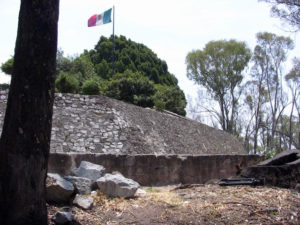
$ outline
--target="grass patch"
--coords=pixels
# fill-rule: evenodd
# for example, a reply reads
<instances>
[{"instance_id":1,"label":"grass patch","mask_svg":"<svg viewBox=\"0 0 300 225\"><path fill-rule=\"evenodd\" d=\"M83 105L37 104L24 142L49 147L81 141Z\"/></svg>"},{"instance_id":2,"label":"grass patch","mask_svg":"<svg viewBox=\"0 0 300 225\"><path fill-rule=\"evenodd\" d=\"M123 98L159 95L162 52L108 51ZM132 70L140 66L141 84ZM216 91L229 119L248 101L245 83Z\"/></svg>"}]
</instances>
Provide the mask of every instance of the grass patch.
<instances>
[{"instance_id":1,"label":"grass patch","mask_svg":"<svg viewBox=\"0 0 300 225\"><path fill-rule=\"evenodd\" d=\"M152 187L148 187L147 189L146 187L146 192L149 193L158 193L161 191Z\"/></svg>"},{"instance_id":2,"label":"grass patch","mask_svg":"<svg viewBox=\"0 0 300 225\"><path fill-rule=\"evenodd\" d=\"M160 192L156 193L150 193L147 195L151 196L152 201L157 202L159 202L168 205L169 207L173 207L182 205L184 201L183 200L183 199L176 194L171 192Z\"/></svg>"}]
</instances>

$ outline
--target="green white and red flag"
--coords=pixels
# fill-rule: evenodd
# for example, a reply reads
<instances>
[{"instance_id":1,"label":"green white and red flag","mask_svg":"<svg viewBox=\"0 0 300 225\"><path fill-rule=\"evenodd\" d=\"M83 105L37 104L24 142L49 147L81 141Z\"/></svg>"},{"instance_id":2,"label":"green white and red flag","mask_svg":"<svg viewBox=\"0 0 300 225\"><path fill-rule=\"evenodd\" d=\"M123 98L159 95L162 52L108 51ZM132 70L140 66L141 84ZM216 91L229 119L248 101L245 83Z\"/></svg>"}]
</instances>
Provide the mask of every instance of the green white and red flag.
<instances>
[{"instance_id":1,"label":"green white and red flag","mask_svg":"<svg viewBox=\"0 0 300 225\"><path fill-rule=\"evenodd\" d=\"M106 24L112 22L111 16L112 12L112 8L110 8L110 9L100 14L95 14L91 16L88 20L88 27L92 27L94 26Z\"/></svg>"}]
</instances>

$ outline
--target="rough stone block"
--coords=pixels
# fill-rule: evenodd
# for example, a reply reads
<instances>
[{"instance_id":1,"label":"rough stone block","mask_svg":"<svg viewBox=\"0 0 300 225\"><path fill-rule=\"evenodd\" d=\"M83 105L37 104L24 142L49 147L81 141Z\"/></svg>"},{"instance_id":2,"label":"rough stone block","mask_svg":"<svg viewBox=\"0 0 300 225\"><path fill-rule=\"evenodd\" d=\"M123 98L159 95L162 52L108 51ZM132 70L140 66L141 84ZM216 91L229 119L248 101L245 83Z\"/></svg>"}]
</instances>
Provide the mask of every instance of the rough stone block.
<instances>
[{"instance_id":1,"label":"rough stone block","mask_svg":"<svg viewBox=\"0 0 300 225\"><path fill-rule=\"evenodd\" d=\"M91 193L92 189L92 183L93 183L91 179L83 177L67 176L64 177L64 178L73 184L77 192L81 194L87 194Z\"/></svg>"},{"instance_id":2,"label":"rough stone block","mask_svg":"<svg viewBox=\"0 0 300 225\"><path fill-rule=\"evenodd\" d=\"M60 203L65 203L70 201L75 189L72 183L68 181L63 178L58 174L56 174L48 173L46 183L46 200L47 202Z\"/></svg>"},{"instance_id":3,"label":"rough stone block","mask_svg":"<svg viewBox=\"0 0 300 225\"><path fill-rule=\"evenodd\" d=\"M93 206L94 199L90 196L77 194L75 197L74 201L73 199L73 204L79 207L80 208L87 210L92 208Z\"/></svg>"},{"instance_id":4,"label":"rough stone block","mask_svg":"<svg viewBox=\"0 0 300 225\"><path fill-rule=\"evenodd\" d=\"M104 194L108 196L115 197L133 197L135 193L140 186L139 184L131 179L125 178L123 175L119 174L105 174L104 176L97 180L97 184L99 188L100 191Z\"/></svg>"},{"instance_id":5,"label":"rough stone block","mask_svg":"<svg viewBox=\"0 0 300 225\"><path fill-rule=\"evenodd\" d=\"M96 181L98 179L104 174L105 170L105 169L103 166L91 163L92 162L82 161L79 167L80 168L76 168L71 171L71 175L79 177L83 177L91 179L92 181Z\"/></svg>"}]
</instances>

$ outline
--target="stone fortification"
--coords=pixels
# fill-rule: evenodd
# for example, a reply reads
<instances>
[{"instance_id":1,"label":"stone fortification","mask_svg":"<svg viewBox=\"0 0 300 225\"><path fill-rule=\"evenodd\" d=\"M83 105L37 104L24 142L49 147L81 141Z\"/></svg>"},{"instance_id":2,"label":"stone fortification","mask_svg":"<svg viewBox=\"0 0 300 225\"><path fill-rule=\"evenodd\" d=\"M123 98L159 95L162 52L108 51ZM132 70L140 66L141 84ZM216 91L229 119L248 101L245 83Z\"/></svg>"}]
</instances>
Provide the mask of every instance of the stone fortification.
<instances>
[{"instance_id":1,"label":"stone fortification","mask_svg":"<svg viewBox=\"0 0 300 225\"><path fill-rule=\"evenodd\" d=\"M138 154L246 154L242 145L236 138L229 134L220 130L215 129L200 123L171 113L164 113L149 109L139 107L102 96L86 96L75 94L56 94L54 106L51 146L51 153L96 153L119 154L133 155ZM0 133L2 130L2 126L7 99L7 91L0 91Z\"/></svg>"},{"instance_id":2,"label":"stone fortification","mask_svg":"<svg viewBox=\"0 0 300 225\"><path fill-rule=\"evenodd\" d=\"M74 168L78 168L82 161L86 161L101 165L105 168L105 173L112 173L116 170L126 177L138 182L139 184L144 186L177 184L181 183L182 184L205 183L210 180L217 179L226 178L237 175L237 170L236 165L240 165L243 169L254 165L264 158L258 155L152 155L127 155L105 154L86 154L70 153L66 154L62 153L54 153L50 155L48 166L48 171L54 173L58 173L62 175L68 175Z\"/></svg>"}]
</instances>

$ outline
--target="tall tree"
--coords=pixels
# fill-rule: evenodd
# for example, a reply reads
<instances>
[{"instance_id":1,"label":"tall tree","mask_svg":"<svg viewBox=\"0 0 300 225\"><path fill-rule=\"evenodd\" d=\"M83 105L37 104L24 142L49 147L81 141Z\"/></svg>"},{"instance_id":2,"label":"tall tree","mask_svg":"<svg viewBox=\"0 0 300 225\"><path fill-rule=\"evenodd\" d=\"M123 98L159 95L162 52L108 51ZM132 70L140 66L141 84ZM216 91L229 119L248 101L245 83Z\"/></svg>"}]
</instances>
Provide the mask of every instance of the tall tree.
<instances>
[{"instance_id":1,"label":"tall tree","mask_svg":"<svg viewBox=\"0 0 300 225\"><path fill-rule=\"evenodd\" d=\"M46 1L34 0L21 0L17 37L15 50L13 72L4 122L3 129L0 141L0 225L40 225L47 224L47 211L45 201L45 183L50 144L52 115L52 109L54 97L54 86L56 67L57 35L57 26L59 6L59 0Z\"/></svg>"},{"instance_id":2,"label":"tall tree","mask_svg":"<svg viewBox=\"0 0 300 225\"><path fill-rule=\"evenodd\" d=\"M267 2L271 4L272 4L271 13L272 16L280 18L283 22L289 25L295 29L295 31L299 31L300 29L300 1L298 0L258 0L261 1Z\"/></svg>"},{"instance_id":3,"label":"tall tree","mask_svg":"<svg viewBox=\"0 0 300 225\"><path fill-rule=\"evenodd\" d=\"M257 82L257 84L262 86L267 90L268 98L268 105L270 114L267 117L269 121L265 121L265 125L269 123L270 127L266 127L269 132L267 136L268 140L267 145L269 149L273 150L274 146L274 139L278 122L278 120L282 114L286 106L286 97L284 94L282 84L282 64L286 61L287 57L287 52L294 47L292 40L288 37L278 36L274 34L266 32L257 34L257 44L255 48L254 55L254 70L252 70L252 74Z\"/></svg>"},{"instance_id":4,"label":"tall tree","mask_svg":"<svg viewBox=\"0 0 300 225\"><path fill-rule=\"evenodd\" d=\"M253 65L251 69L251 75L253 79L247 82L247 91L245 92L247 96L246 98L246 102L251 112L253 112L252 116L253 122L253 149L255 155L258 147L258 139L259 131L263 122L263 116L265 112L263 107L268 100L268 92L266 89L266 84L265 82L268 78L268 72L265 68L269 68L268 61L269 63L269 59L261 46L257 45L254 50L252 58Z\"/></svg>"},{"instance_id":5,"label":"tall tree","mask_svg":"<svg viewBox=\"0 0 300 225\"><path fill-rule=\"evenodd\" d=\"M186 57L187 71L187 77L200 85L204 86L212 95L218 103L220 110L218 114L219 121L222 129L231 133L234 133L236 124L238 101L240 94L241 93L237 90L243 78L242 72L247 65L251 57L251 52L244 42L239 42L234 40L226 41L212 41L206 44L205 48L202 50L191 51Z\"/></svg>"},{"instance_id":6,"label":"tall tree","mask_svg":"<svg viewBox=\"0 0 300 225\"><path fill-rule=\"evenodd\" d=\"M296 112L298 119L298 127L300 127L300 76L300 58L294 58L293 63L295 64L294 65L290 72L285 76L285 81L286 79L292 98L292 105L289 120L289 149L291 149L292 144L298 148L300 148L300 131L299 129L298 134L294 135L299 137L298 138L294 138L293 131L293 127L294 123L293 124L294 111L295 107L297 112Z\"/></svg>"},{"instance_id":7,"label":"tall tree","mask_svg":"<svg viewBox=\"0 0 300 225\"><path fill-rule=\"evenodd\" d=\"M246 87L244 92L245 96L245 102L249 112L250 110L250 117L244 125L246 126L245 131L245 141L244 139L245 146L248 152L253 151L252 153L257 154L259 132L265 112L265 108L264 106L267 101L267 93L264 87L263 82L263 76L255 80L251 80L246 83ZM254 63L254 65L252 69L252 73L256 74L261 68L256 64ZM250 149L250 139L254 140L253 141L253 149ZM255 62L255 50L253 58ZM247 116L249 116L248 114L247 112Z\"/></svg>"}]
</instances>

